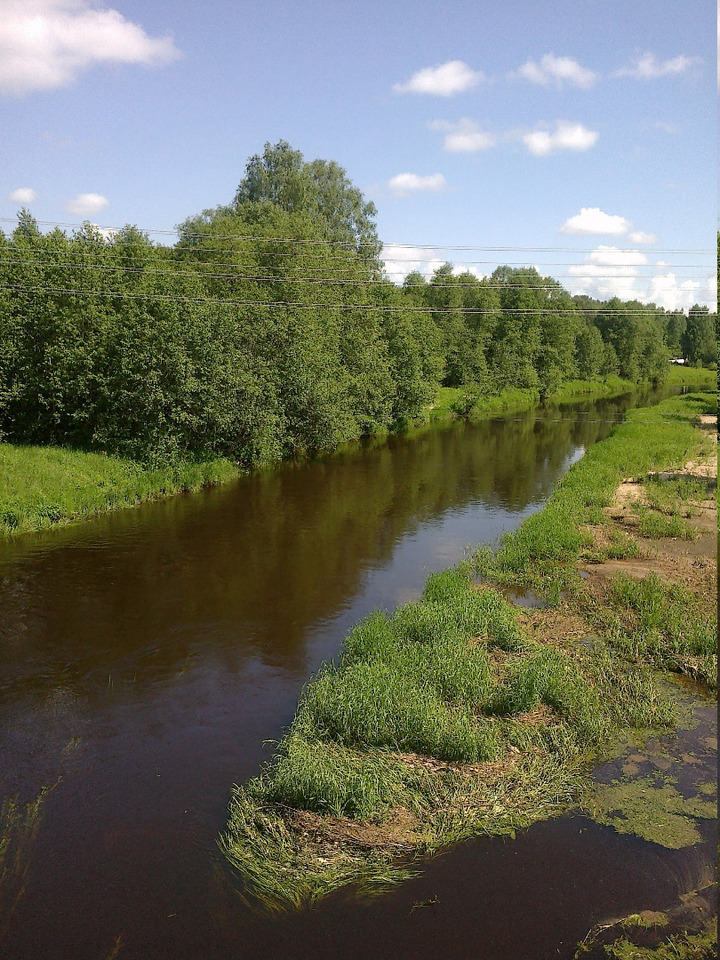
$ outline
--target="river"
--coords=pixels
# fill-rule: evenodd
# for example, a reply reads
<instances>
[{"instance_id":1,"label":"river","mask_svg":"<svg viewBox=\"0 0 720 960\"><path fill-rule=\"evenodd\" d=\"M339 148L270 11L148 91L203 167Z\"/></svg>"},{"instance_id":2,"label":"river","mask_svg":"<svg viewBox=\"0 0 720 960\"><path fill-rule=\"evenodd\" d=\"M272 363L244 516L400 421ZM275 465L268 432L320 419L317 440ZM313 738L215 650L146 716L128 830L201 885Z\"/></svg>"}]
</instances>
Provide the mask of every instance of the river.
<instances>
[{"instance_id":1,"label":"river","mask_svg":"<svg viewBox=\"0 0 720 960\"><path fill-rule=\"evenodd\" d=\"M224 825L230 785L255 775L292 716L301 688L323 660L336 654L350 625L374 607L392 607L418 595L427 574L461 560L469 546L492 540L540 507L559 478L590 444L603 437L628 406L648 399L634 396L425 429L416 434L360 443L313 463L289 464L195 495L182 496L0 545L0 794L27 803L51 786L23 854L24 883L18 882L0 927L0 956L7 960L239 960L243 958L508 958L571 957L573 946L597 919L654 905L659 894L671 897L699 871L708 848L670 852L573 815L535 826L515 839L473 841L431 862L421 877L368 904L346 890L314 909L285 917L260 917L244 906L214 841Z\"/></svg>"}]
</instances>

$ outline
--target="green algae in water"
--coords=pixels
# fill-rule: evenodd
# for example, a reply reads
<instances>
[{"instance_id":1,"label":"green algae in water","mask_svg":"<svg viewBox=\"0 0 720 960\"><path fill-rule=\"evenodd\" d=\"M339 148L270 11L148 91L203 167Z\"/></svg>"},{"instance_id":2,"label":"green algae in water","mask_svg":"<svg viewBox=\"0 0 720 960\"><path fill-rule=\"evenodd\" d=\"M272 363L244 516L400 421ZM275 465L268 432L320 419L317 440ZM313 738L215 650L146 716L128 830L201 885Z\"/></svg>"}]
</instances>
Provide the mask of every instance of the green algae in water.
<instances>
[{"instance_id":1,"label":"green algae in water","mask_svg":"<svg viewBox=\"0 0 720 960\"><path fill-rule=\"evenodd\" d=\"M715 819L717 810L715 803L698 797L686 798L668 782L659 783L655 777L644 777L639 779L617 781L611 784L596 784L590 803L590 814L596 822L614 827L617 832L638 835L644 839L672 849L677 849L700 842L702 838L694 821L698 818Z\"/></svg>"}]
</instances>

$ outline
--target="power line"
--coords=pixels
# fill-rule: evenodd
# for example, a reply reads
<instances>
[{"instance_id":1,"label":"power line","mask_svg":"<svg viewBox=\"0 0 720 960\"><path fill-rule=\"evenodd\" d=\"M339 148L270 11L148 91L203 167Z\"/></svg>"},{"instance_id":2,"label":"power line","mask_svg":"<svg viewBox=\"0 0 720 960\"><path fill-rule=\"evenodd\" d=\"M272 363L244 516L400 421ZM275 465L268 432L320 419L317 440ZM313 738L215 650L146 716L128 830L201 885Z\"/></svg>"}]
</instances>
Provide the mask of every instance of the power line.
<instances>
[{"instance_id":1,"label":"power line","mask_svg":"<svg viewBox=\"0 0 720 960\"><path fill-rule=\"evenodd\" d=\"M660 266L649 263L630 263L620 260L616 262L597 264L573 261L566 261L539 263L530 263L526 260L503 262L499 266L505 266L533 269L540 267L552 269L559 267L591 267L602 266L620 269L638 268L663 269L702 269L712 272L716 269L714 260L706 264L696 263L664 264ZM233 252L224 247L208 247L188 248L181 247L167 248L159 247L152 250L162 250L170 254L179 255L180 259L169 262L185 262L185 258L200 257L206 254L227 254ZM325 264L336 259L343 263L358 263L352 257L352 251L346 251L347 256L341 256L336 253L315 253L302 251L302 259L319 259ZM239 251L242 255L253 255L263 259L280 258L287 262L288 252L256 250L250 249ZM492 260L455 260L453 266L498 266L497 258ZM416 263L421 264L437 258L418 258L403 258L402 264ZM52 251L55 255L63 253L69 254L83 255L83 251ZM138 259L136 254L124 255L116 253L114 249L109 248L116 257L128 256L132 259ZM390 256L386 261L380 259L380 263L397 262ZM235 266L233 262L215 264L223 266ZM391 272L405 275L407 270L397 270ZM638 252L617 250L616 253L631 252ZM201 259L190 262L203 262Z\"/></svg>"},{"instance_id":2,"label":"power line","mask_svg":"<svg viewBox=\"0 0 720 960\"><path fill-rule=\"evenodd\" d=\"M125 291L92 290L32 285L5 284L0 286L0 290L23 293L45 293L74 297L143 300L163 302L177 302L226 306L249 306L271 308L312 310L335 309L343 311L362 310L381 312L404 312L432 314L461 313L465 315L496 315L499 311L502 315L541 316L558 314L564 311L564 307L509 308L493 307L433 307L409 305L401 302L389 305L380 303L330 303L320 302L312 303L288 300L256 300L233 298L194 297L186 295L147 293L132 293Z\"/></svg>"},{"instance_id":3,"label":"power line","mask_svg":"<svg viewBox=\"0 0 720 960\"><path fill-rule=\"evenodd\" d=\"M109 273L151 277L192 278L200 280L219 279L250 282L279 283L303 283L334 286L365 286L382 285L387 282L384 278L371 276L366 278L314 276L279 276L268 274L248 274L240 272L243 268L254 268L258 264L224 264L220 266L234 266L234 272L214 272L197 268L214 264L192 264L193 269L162 269L162 262L147 259L148 266L127 266L111 263L75 262L67 260L58 260L48 256L34 259L8 257L0 259L0 265L37 266L44 270L61 270L97 273ZM526 284L500 281L492 282L487 278L482 284L482 289L498 291L520 289L554 292L558 290L559 282L551 278L551 283L534 283L529 288ZM626 279L615 274L593 274L572 274L571 279L577 282L593 280L597 282ZM450 280L437 280L432 283L432 289L445 288L461 291L461 286ZM428 284L424 281L404 283L403 289L427 289ZM82 252L70 251L62 256L83 256ZM117 259L138 262L131 255ZM187 261L169 261L181 267ZM699 283L706 278L685 278Z\"/></svg>"},{"instance_id":4,"label":"power line","mask_svg":"<svg viewBox=\"0 0 720 960\"><path fill-rule=\"evenodd\" d=\"M427 244L371 241L358 241L312 238L265 237L249 234L208 234L207 232L185 233L179 230L170 230L159 228L132 227L141 233L170 236L177 236L183 239L202 239L210 236L215 240L233 240L274 243L283 243L334 246L345 249L349 252L355 252L358 247L368 246L376 247L380 242L383 248L437 251L444 250L457 251L551 253L591 253L597 248L555 247L548 246L540 247L472 245ZM716 253L710 248L653 248L653 254L666 254L711 255ZM81 229L84 225L70 222L42 220L34 222L40 225ZM90 224L95 230L119 233L129 225L119 226ZM0 222L17 223L17 218L0 217ZM618 252L637 252L637 247L632 248L618 248Z\"/></svg>"}]
</instances>

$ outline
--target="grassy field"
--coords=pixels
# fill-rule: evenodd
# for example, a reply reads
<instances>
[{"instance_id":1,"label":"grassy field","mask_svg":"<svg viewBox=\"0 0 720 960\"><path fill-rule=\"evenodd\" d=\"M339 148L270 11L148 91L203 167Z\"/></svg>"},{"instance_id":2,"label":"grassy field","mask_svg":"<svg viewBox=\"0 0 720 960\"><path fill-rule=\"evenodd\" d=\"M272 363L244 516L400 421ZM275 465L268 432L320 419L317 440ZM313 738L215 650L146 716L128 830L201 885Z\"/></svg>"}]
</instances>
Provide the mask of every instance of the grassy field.
<instances>
[{"instance_id":1,"label":"grassy field","mask_svg":"<svg viewBox=\"0 0 720 960\"><path fill-rule=\"evenodd\" d=\"M37 447L0 444L0 535L15 535L39 530L188 490L194 490L238 476L237 468L229 461L219 460L201 463L190 463L159 469L148 469L134 462L113 457L52 447Z\"/></svg>"},{"instance_id":2,"label":"grassy field","mask_svg":"<svg viewBox=\"0 0 720 960\"><path fill-rule=\"evenodd\" d=\"M702 453L715 436L696 427L699 415L712 409L713 397L693 394L636 412L573 467L545 508L504 539L497 551L483 550L456 569L429 577L422 597L389 615L376 611L349 634L337 662L326 664L305 688L294 719L267 767L252 781L234 789L228 825L220 845L242 876L247 897L271 907L298 907L352 881L370 890L409 875L421 858L473 834L506 834L567 806L586 789L589 765L619 733L672 726L675 700L654 675L657 664L710 678L716 634L716 622L688 591L677 590L651 578L640 584L618 581L608 599L584 598L576 563L585 551L598 550L589 528L606 523L603 511L628 469L636 474L668 469ZM574 598L573 618L540 634L527 632L527 618L496 589L503 584L535 588L550 603L565 595ZM629 552L630 536L620 545Z\"/></svg>"}]
</instances>

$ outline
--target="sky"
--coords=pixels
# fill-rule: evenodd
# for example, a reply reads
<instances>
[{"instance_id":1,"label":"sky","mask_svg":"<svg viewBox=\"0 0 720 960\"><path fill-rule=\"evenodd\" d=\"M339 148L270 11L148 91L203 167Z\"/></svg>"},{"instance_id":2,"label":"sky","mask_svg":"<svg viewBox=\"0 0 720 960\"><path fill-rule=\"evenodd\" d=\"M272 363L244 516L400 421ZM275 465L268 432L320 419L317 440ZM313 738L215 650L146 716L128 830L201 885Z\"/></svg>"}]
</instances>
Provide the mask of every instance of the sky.
<instances>
[{"instance_id":1,"label":"sky","mask_svg":"<svg viewBox=\"0 0 720 960\"><path fill-rule=\"evenodd\" d=\"M175 227L187 217L232 200L249 157L282 139L311 159L335 160L375 207L388 275L399 283L411 268L427 273L446 261L484 277L500 264L535 267L574 293L652 301L669 310L716 302L715 241L717 226L717 10L713 0L442 0L171 0L0 0L0 228L10 233L19 209L26 206L42 225L78 226L85 220L110 228L134 223L159 243L173 243Z\"/></svg>"}]
</instances>

